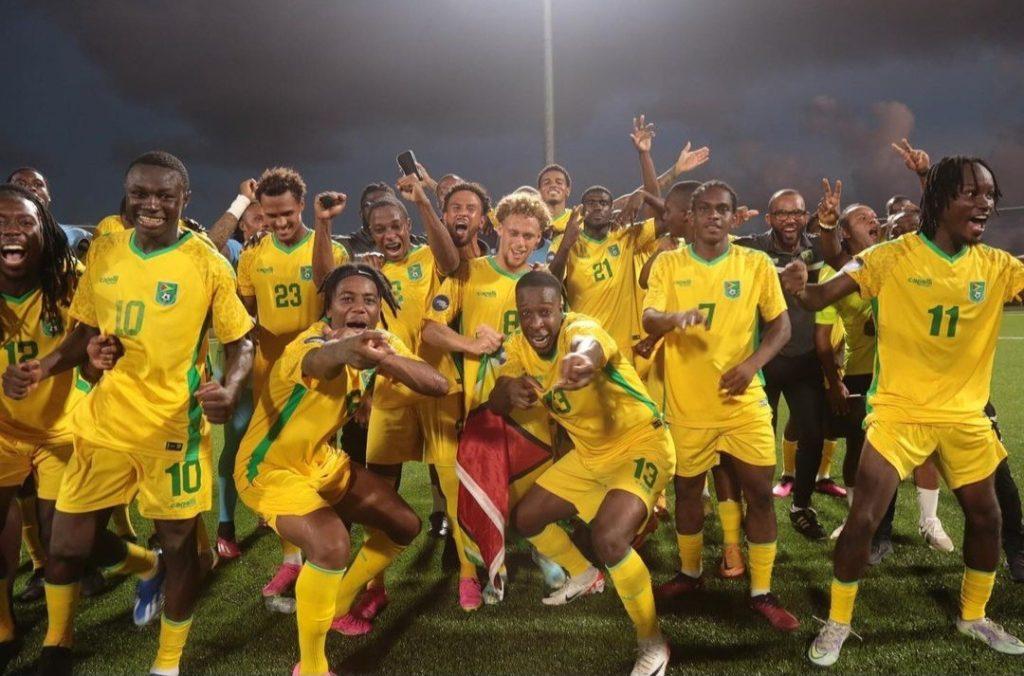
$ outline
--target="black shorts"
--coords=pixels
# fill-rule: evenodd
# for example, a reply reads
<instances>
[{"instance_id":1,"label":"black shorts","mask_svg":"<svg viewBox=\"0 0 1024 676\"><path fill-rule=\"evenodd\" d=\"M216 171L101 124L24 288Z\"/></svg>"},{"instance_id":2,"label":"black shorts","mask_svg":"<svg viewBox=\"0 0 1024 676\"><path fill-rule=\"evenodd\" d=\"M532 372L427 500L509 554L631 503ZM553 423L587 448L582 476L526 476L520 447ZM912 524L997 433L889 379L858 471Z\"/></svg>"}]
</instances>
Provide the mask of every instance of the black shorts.
<instances>
[{"instance_id":1,"label":"black shorts","mask_svg":"<svg viewBox=\"0 0 1024 676\"><path fill-rule=\"evenodd\" d=\"M851 396L849 400L849 412L844 416L838 416L832 411L830 406L826 406L826 436L831 439L847 438L861 431L866 413L866 395L871 385L872 375L868 374L847 376L842 379Z\"/></svg>"}]
</instances>

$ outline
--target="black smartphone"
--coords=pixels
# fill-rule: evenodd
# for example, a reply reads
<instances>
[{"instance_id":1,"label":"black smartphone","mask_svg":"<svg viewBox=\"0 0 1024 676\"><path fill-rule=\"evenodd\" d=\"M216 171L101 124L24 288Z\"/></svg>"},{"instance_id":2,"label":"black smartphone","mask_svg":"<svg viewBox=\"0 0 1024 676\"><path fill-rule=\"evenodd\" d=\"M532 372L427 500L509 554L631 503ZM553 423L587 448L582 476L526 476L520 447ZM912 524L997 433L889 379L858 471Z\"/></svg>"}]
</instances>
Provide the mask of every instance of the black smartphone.
<instances>
[{"instance_id":1,"label":"black smartphone","mask_svg":"<svg viewBox=\"0 0 1024 676\"><path fill-rule=\"evenodd\" d=\"M406 150L397 156L397 163L405 175L410 175L415 174L419 178L423 179L419 174L417 169L415 156L412 150Z\"/></svg>"}]
</instances>

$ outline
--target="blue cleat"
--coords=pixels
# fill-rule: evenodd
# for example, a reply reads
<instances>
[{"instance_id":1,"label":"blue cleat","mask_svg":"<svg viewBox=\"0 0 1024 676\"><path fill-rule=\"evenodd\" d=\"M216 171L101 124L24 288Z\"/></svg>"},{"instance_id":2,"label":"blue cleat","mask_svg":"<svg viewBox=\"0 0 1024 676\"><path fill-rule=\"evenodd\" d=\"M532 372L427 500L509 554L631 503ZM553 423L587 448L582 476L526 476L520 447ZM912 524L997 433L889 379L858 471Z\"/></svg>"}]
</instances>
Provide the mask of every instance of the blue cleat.
<instances>
[{"instance_id":1,"label":"blue cleat","mask_svg":"<svg viewBox=\"0 0 1024 676\"><path fill-rule=\"evenodd\" d=\"M164 595L162 586L165 578L165 570L161 565L156 575L149 579L139 581L136 590L133 614L133 621L137 626L142 627L149 625L161 614L164 604Z\"/></svg>"}]
</instances>

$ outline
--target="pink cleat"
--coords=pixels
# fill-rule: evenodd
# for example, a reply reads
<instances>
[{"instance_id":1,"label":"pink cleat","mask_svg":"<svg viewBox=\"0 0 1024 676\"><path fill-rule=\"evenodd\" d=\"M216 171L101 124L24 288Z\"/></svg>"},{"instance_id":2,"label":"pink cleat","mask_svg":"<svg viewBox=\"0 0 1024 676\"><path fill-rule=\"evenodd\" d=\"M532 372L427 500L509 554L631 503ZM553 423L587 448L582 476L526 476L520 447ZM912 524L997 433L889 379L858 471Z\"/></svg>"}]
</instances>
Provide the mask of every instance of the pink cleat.
<instances>
[{"instance_id":1,"label":"pink cleat","mask_svg":"<svg viewBox=\"0 0 1024 676\"><path fill-rule=\"evenodd\" d=\"M479 580L475 578L465 578L459 580L459 604L462 609L468 612L474 611L480 608L483 603L483 599L481 587Z\"/></svg>"},{"instance_id":2,"label":"pink cleat","mask_svg":"<svg viewBox=\"0 0 1024 676\"><path fill-rule=\"evenodd\" d=\"M794 486L794 477L784 475L780 477L779 483L775 485L772 492L776 498L784 498L790 495Z\"/></svg>"},{"instance_id":3,"label":"pink cleat","mask_svg":"<svg viewBox=\"0 0 1024 676\"><path fill-rule=\"evenodd\" d=\"M216 547L219 558L225 560L225 561L237 559L241 556L241 552L239 546L235 541L220 537L218 537Z\"/></svg>"},{"instance_id":4,"label":"pink cleat","mask_svg":"<svg viewBox=\"0 0 1024 676\"><path fill-rule=\"evenodd\" d=\"M847 494L847 490L843 487L838 485L832 478L826 478L816 481L815 490L817 492L834 497L841 498L845 498Z\"/></svg>"},{"instance_id":5,"label":"pink cleat","mask_svg":"<svg viewBox=\"0 0 1024 676\"><path fill-rule=\"evenodd\" d=\"M262 589L262 596L267 597L281 596L285 592L292 588L301 570L301 565L285 563L280 565L272 578Z\"/></svg>"},{"instance_id":6,"label":"pink cleat","mask_svg":"<svg viewBox=\"0 0 1024 676\"><path fill-rule=\"evenodd\" d=\"M331 625L331 629L346 636L356 637L365 635L371 632L373 627L371 622L355 615L351 612L342 616L335 618Z\"/></svg>"},{"instance_id":7,"label":"pink cleat","mask_svg":"<svg viewBox=\"0 0 1024 676\"><path fill-rule=\"evenodd\" d=\"M292 676L301 676L300 664L297 663L294 667L292 672ZM336 676L335 672L329 671L327 676Z\"/></svg>"},{"instance_id":8,"label":"pink cleat","mask_svg":"<svg viewBox=\"0 0 1024 676\"><path fill-rule=\"evenodd\" d=\"M386 590L383 586L380 586L372 588L366 589L360 596L356 603L350 612L353 615L368 621L372 621L388 603L389 599Z\"/></svg>"}]
</instances>

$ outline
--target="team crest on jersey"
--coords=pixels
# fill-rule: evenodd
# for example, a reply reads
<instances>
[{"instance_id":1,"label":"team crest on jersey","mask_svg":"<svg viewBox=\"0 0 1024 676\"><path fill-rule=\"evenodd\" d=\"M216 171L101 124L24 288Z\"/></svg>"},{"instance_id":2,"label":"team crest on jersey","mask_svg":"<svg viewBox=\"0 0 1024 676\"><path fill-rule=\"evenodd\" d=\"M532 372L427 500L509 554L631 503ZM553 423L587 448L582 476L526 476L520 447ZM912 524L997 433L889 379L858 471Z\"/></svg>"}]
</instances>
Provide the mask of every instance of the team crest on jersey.
<instances>
[{"instance_id":1,"label":"team crest on jersey","mask_svg":"<svg viewBox=\"0 0 1024 676\"><path fill-rule=\"evenodd\" d=\"M408 275L409 279L414 281L418 280L422 278L422 269L420 263L415 263L409 267L408 271Z\"/></svg>"},{"instance_id":2,"label":"team crest on jersey","mask_svg":"<svg viewBox=\"0 0 1024 676\"><path fill-rule=\"evenodd\" d=\"M41 322L41 327L44 335L51 338L57 336L59 332L58 326L53 322L46 318L43 318Z\"/></svg>"},{"instance_id":3,"label":"team crest on jersey","mask_svg":"<svg viewBox=\"0 0 1024 676\"><path fill-rule=\"evenodd\" d=\"M611 256L616 256L616 257L620 255L620 249L618 244L612 244L609 248L609 252Z\"/></svg>"},{"instance_id":4,"label":"team crest on jersey","mask_svg":"<svg viewBox=\"0 0 1024 676\"><path fill-rule=\"evenodd\" d=\"M985 281L973 281L969 283L969 299L974 303L980 302L985 299L986 285Z\"/></svg>"},{"instance_id":5,"label":"team crest on jersey","mask_svg":"<svg viewBox=\"0 0 1024 676\"><path fill-rule=\"evenodd\" d=\"M168 306L174 304L177 299L178 287L177 283L158 281L156 291L155 300L159 305Z\"/></svg>"},{"instance_id":6,"label":"team crest on jersey","mask_svg":"<svg viewBox=\"0 0 1024 676\"><path fill-rule=\"evenodd\" d=\"M435 311L442 312L446 310L449 306L450 302L447 296L443 295L438 295L433 299L432 303L432 307Z\"/></svg>"},{"instance_id":7,"label":"team crest on jersey","mask_svg":"<svg viewBox=\"0 0 1024 676\"><path fill-rule=\"evenodd\" d=\"M741 287L740 280L724 281L724 293L727 298L734 299L740 297Z\"/></svg>"},{"instance_id":8,"label":"team crest on jersey","mask_svg":"<svg viewBox=\"0 0 1024 676\"><path fill-rule=\"evenodd\" d=\"M312 266L302 266L300 269L300 275L302 280L312 280L313 276L312 270Z\"/></svg>"}]
</instances>

